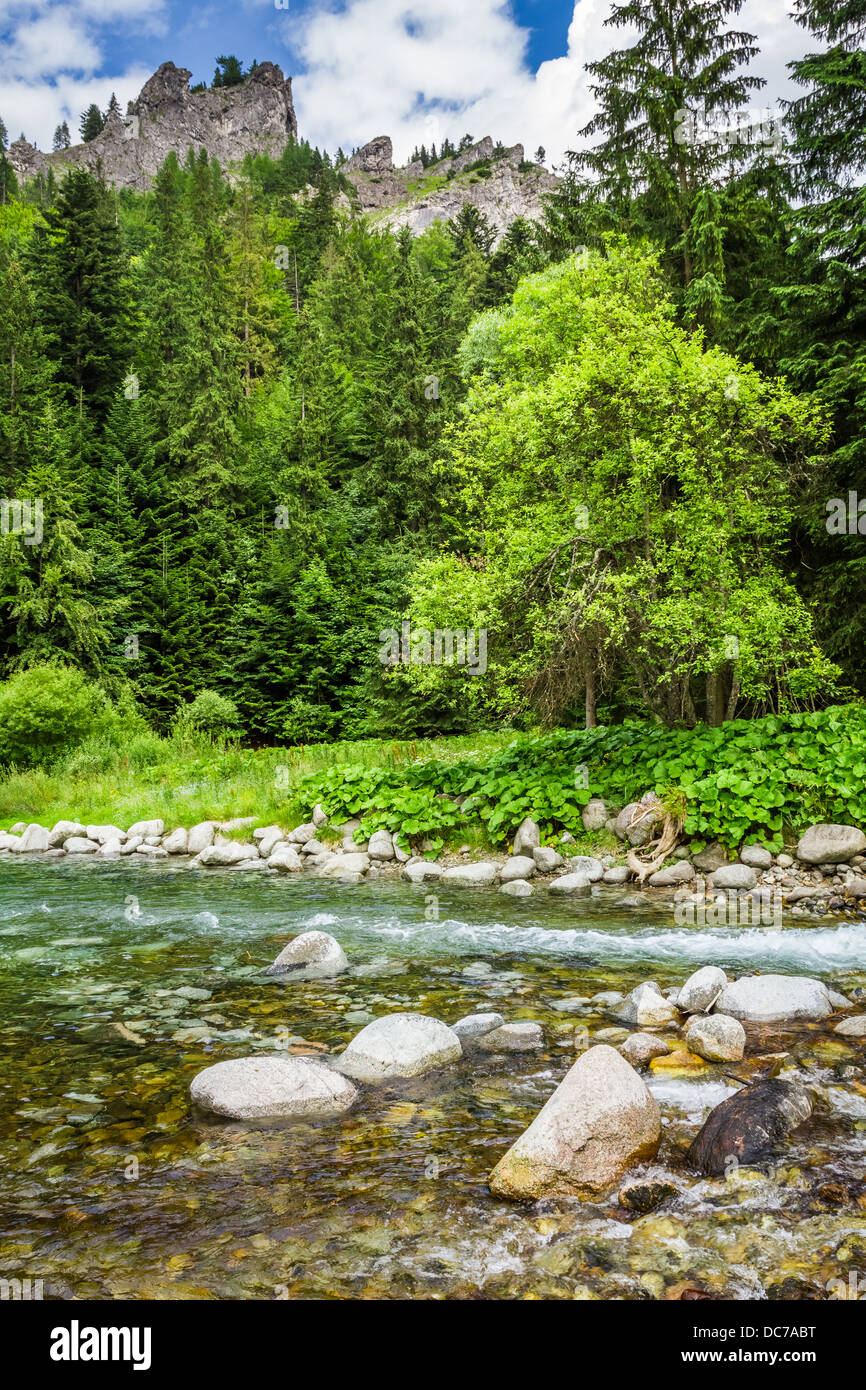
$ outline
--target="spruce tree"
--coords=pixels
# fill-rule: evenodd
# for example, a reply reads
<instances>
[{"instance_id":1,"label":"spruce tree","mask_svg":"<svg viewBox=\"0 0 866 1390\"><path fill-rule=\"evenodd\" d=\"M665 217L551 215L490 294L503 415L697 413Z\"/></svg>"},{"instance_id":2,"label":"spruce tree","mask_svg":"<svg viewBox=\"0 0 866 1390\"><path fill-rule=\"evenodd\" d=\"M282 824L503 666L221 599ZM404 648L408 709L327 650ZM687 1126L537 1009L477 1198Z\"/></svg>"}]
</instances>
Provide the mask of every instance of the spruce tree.
<instances>
[{"instance_id":1,"label":"spruce tree","mask_svg":"<svg viewBox=\"0 0 866 1390\"><path fill-rule=\"evenodd\" d=\"M88 143L101 133L105 124L105 118L95 103L91 103L89 107L81 114L79 131L83 142Z\"/></svg>"}]
</instances>

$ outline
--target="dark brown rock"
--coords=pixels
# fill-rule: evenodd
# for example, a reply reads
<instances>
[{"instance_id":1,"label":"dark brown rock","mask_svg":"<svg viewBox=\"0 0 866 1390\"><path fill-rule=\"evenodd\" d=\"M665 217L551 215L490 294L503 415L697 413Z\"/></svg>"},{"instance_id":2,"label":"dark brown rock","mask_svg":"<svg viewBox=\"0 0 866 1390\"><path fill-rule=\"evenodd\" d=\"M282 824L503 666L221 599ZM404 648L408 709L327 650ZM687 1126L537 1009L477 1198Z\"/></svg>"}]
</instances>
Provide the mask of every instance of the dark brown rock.
<instances>
[{"instance_id":1,"label":"dark brown rock","mask_svg":"<svg viewBox=\"0 0 866 1390\"><path fill-rule=\"evenodd\" d=\"M722 1176L735 1158L740 1165L747 1165L773 1156L788 1133L810 1117L813 1103L807 1091L789 1082L773 1079L746 1087L716 1106L711 1112L689 1150L688 1157L691 1164L706 1176Z\"/></svg>"}]
</instances>

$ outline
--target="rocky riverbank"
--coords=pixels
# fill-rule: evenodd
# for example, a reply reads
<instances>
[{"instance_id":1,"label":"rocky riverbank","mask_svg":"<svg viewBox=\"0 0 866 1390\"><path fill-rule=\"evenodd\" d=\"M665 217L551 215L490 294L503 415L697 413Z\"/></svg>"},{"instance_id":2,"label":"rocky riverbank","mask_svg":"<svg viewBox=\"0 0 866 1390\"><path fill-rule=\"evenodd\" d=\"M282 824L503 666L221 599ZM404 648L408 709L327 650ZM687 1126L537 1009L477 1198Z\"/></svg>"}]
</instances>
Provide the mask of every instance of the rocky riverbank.
<instances>
[{"instance_id":1,"label":"rocky riverbank","mask_svg":"<svg viewBox=\"0 0 866 1390\"><path fill-rule=\"evenodd\" d=\"M765 1052L766 1029L782 1034L801 1025L819 1025L846 1047L866 1046L866 989L858 985L850 998L814 978L771 974L730 978L719 967L709 965L694 972L681 987L662 991L654 981L645 981L627 993L608 991L564 1001L573 1017L587 1020L574 1028L576 1059L534 1120L497 1162L489 1177L490 1192L501 1198L577 1197L592 1201L603 1199L640 1163L657 1159L662 1141L662 1111L641 1072L656 1080L719 1076L742 1087L712 1108L688 1148L685 1166L697 1176L724 1178L741 1166L760 1165L781 1155L789 1135L807 1123L821 1099L805 1084L803 1058L795 1049ZM241 1057L212 1064L194 1077L189 1094L198 1108L234 1120L331 1120L358 1104L364 1087L382 1087L459 1065L474 1067L484 1055L544 1050L544 1028L531 1018L507 1023L501 1012L470 1013L451 1024L417 1012L391 1012L369 1022L334 1056ZM352 969L341 945L331 934L313 929L297 935L264 973L290 983L336 977ZM621 1205L646 1212L679 1191L675 1174L656 1174L651 1184L626 1184L619 1193Z\"/></svg>"},{"instance_id":2,"label":"rocky riverbank","mask_svg":"<svg viewBox=\"0 0 866 1390\"><path fill-rule=\"evenodd\" d=\"M783 909L796 918L859 917L866 913L866 834L857 826L825 824L809 825L788 852L775 853L759 843L745 843L733 854L716 842L691 852L687 844L674 849L665 864L645 877L635 870L631 850L646 845L653 830L637 802L610 816L604 802L591 800L583 816L588 834L605 829L617 836L621 851L571 854L572 837L566 834L545 845L538 825L526 818L517 830L510 853L475 859L467 845L455 853L407 853L387 830L378 830L366 841L356 839L360 821L333 826L319 805L308 822L290 829L276 824L258 827L256 817L167 829L163 819L141 820L126 828L61 820L51 827L21 822L0 835L0 858L15 856L169 859L190 868L283 874L306 873L350 884L396 875L414 884L493 888L516 899L542 892L558 895L596 894L636 885L640 890L615 899L624 909L656 899L673 904L677 921L684 925L778 923Z\"/></svg>"}]
</instances>

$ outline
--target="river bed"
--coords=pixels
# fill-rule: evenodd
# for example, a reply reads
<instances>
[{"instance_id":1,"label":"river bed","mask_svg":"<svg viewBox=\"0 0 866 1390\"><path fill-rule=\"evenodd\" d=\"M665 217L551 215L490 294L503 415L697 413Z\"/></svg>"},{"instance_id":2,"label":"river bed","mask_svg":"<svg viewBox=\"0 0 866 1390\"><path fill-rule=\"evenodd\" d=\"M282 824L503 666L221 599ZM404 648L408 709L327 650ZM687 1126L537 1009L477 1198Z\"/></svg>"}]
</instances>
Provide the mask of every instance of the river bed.
<instances>
[{"instance_id":1,"label":"river bed","mask_svg":"<svg viewBox=\"0 0 866 1390\"><path fill-rule=\"evenodd\" d=\"M350 886L310 877L188 870L175 864L17 862L0 864L0 1136L5 1180L0 1198L0 1278L43 1280L45 1298L578 1298L828 1298L866 1274L866 1040L834 1038L830 1023L749 1028L746 1063L708 1066L695 1077L646 1077L662 1108L664 1136L658 1157L627 1176L665 1179L677 1189L658 1209L640 1216L611 1196L597 1203L561 1200L510 1205L489 1195L486 1175L546 1100L583 1047L614 1021L574 999L654 979L665 990L709 962L734 974L756 969L815 975L845 993L866 986L866 923L729 928L676 927L669 907L618 908L619 889L571 900L512 899L493 891L414 887L390 879ZM477 1009L541 1021L547 1041L544 1052L470 1056L454 1067L388 1087L366 1089L349 1115L322 1123L253 1125L211 1119L190 1109L188 1085L198 1070L225 1057L342 1047L372 1017L409 1008L452 1022ZM711 1107L774 1064L814 1087L816 1110L768 1171L743 1170L724 1180L701 1180L685 1164L685 1150ZM338 937L353 971L329 981L283 982L261 974L292 934L314 927Z\"/></svg>"}]
</instances>

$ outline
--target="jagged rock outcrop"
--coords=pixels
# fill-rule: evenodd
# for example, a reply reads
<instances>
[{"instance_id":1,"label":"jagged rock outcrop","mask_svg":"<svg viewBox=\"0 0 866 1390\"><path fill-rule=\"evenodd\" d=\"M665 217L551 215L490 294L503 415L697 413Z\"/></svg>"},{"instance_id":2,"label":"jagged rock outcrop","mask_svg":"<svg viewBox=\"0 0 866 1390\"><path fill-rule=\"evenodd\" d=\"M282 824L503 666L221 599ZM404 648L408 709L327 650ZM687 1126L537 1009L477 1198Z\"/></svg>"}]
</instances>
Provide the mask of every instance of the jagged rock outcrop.
<instances>
[{"instance_id":1,"label":"jagged rock outcrop","mask_svg":"<svg viewBox=\"0 0 866 1390\"><path fill-rule=\"evenodd\" d=\"M359 207L383 225L396 229L406 225L417 236L435 222L455 217L466 203L474 203L491 223L497 243L515 218L540 219L545 195L554 190L557 180L540 165L525 165L523 145L518 144L497 155L492 138L488 136L454 157L424 168L418 160L398 169L393 166L391 140L381 135L357 150L342 168L353 185Z\"/></svg>"},{"instance_id":2,"label":"jagged rock outcrop","mask_svg":"<svg viewBox=\"0 0 866 1390\"><path fill-rule=\"evenodd\" d=\"M264 152L278 158L290 138L297 136L297 123L292 100L291 82L274 63L263 62L238 86L190 92L190 71L167 61L148 80L135 102L130 103L126 117L111 113L102 132L90 142L46 155L24 140L18 140L9 149L9 158L19 177L26 179L53 168L58 176L71 166L95 170L99 164L109 185L146 190L170 151L182 160L191 146L196 151L203 148L227 170L250 153Z\"/></svg>"}]
</instances>

